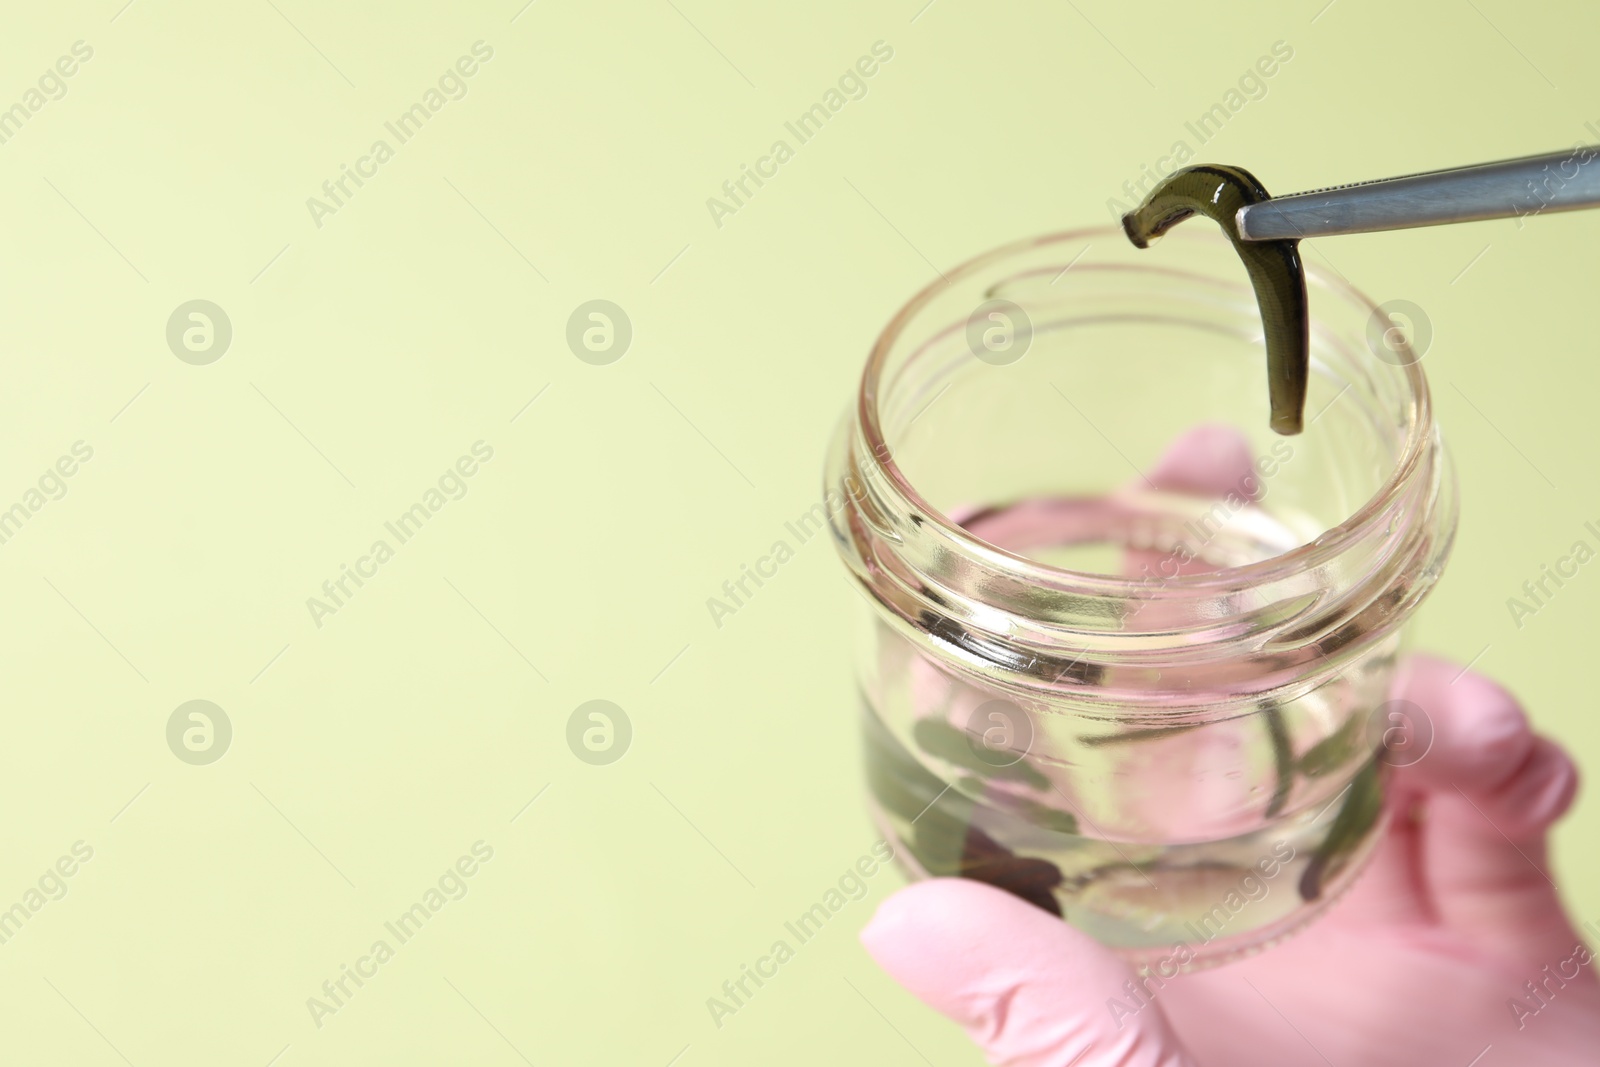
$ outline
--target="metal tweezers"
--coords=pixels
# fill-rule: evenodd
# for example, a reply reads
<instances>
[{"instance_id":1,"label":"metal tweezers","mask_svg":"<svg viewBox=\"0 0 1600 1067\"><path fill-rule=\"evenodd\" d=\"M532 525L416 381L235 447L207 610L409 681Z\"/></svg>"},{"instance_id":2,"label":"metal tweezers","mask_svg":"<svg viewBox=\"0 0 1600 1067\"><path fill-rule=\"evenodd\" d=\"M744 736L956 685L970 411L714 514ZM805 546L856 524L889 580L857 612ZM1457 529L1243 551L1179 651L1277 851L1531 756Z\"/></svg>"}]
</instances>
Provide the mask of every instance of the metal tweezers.
<instances>
[{"instance_id":1,"label":"metal tweezers","mask_svg":"<svg viewBox=\"0 0 1600 1067\"><path fill-rule=\"evenodd\" d=\"M1331 187L1266 200L1240 208L1235 217L1241 238L1248 241L1278 240L1379 231L1600 207L1600 145L1515 159Z\"/></svg>"}]
</instances>

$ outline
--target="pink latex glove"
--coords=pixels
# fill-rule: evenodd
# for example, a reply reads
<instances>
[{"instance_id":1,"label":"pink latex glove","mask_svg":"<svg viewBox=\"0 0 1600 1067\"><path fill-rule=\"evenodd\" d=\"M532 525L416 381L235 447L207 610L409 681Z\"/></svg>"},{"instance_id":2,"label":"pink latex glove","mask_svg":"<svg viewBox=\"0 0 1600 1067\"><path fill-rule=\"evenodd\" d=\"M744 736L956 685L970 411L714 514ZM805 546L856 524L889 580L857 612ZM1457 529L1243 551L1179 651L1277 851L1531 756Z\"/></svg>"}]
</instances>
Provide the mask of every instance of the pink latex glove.
<instances>
[{"instance_id":1,"label":"pink latex glove","mask_svg":"<svg viewBox=\"0 0 1600 1067\"><path fill-rule=\"evenodd\" d=\"M1279 946L1227 966L1148 983L1132 996L1133 971L1115 954L1053 916L989 885L961 879L935 879L910 886L885 901L861 937L875 961L918 998L962 1025L993 1063L1021 1067L1299 1067L1490 1067L1600 1064L1600 985L1587 949L1566 917L1546 864L1546 830L1568 809L1577 789L1577 771L1559 746L1534 734L1516 700L1490 680L1420 655L1404 664L1392 695L1419 705L1433 722L1434 745L1420 762L1396 770L1390 788L1391 828L1356 885L1317 922ZM1250 460L1242 442L1205 428L1180 441L1153 475L1161 483L1203 485Z\"/></svg>"},{"instance_id":2,"label":"pink latex glove","mask_svg":"<svg viewBox=\"0 0 1600 1067\"><path fill-rule=\"evenodd\" d=\"M1546 868L1546 830L1572 803L1577 772L1561 748L1533 733L1518 703L1498 685L1480 676L1432 658L1413 657L1396 691L1428 712L1435 730L1433 749L1418 764L1397 770L1390 798L1398 817L1355 887L1319 921L1278 947L1233 964L1168 979L1141 1008L1124 985L1135 975L1115 954L1043 911L987 884L942 878L909 886L883 903L861 938L875 960L919 999L961 1024L994 1063L1024 1067L1127 1067L1336 1065L1340 1067L1491 1067L1600 1064L1600 983L1582 941L1567 919Z\"/></svg>"}]
</instances>

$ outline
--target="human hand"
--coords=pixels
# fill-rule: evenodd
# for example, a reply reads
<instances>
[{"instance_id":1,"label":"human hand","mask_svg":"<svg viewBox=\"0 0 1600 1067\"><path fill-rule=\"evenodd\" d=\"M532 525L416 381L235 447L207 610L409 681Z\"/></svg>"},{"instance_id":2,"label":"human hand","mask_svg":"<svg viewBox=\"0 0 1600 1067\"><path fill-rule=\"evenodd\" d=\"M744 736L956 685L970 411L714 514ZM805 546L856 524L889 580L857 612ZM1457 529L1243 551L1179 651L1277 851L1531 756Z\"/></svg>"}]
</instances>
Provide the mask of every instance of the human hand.
<instances>
[{"instance_id":1,"label":"human hand","mask_svg":"<svg viewBox=\"0 0 1600 1067\"><path fill-rule=\"evenodd\" d=\"M1518 703L1495 683L1434 658L1414 657L1403 669L1395 694L1426 709L1436 732L1427 758L1395 771L1389 800L1397 817L1357 884L1321 920L1279 947L1226 966L1135 986L1135 972L1112 952L1050 915L989 885L958 879L936 879L910 886L884 902L861 937L871 955L910 992L962 1025L995 1063L1031 1067L1148 1067L1328 1064L1396 1067L1593 1064L1600 1050L1600 989L1587 950L1565 916L1546 864L1546 829L1570 806L1578 780L1572 762L1556 744L1535 735Z\"/></svg>"},{"instance_id":2,"label":"human hand","mask_svg":"<svg viewBox=\"0 0 1600 1067\"><path fill-rule=\"evenodd\" d=\"M1600 989L1587 948L1566 918L1546 863L1546 831L1569 806L1577 788L1577 770L1559 746L1534 734L1518 702L1495 683L1428 656L1404 663L1391 695L1418 705L1432 720L1434 743L1424 759L1395 771L1389 786L1390 829L1352 890L1321 919L1279 947L1211 971L1141 978L1114 953L1051 915L988 884L940 878L910 886L885 902L861 937L871 955L913 994L962 1025L995 1063L1033 1067L1320 1065L1395 1067L1592 1064L1600 1058ZM1249 462L1242 443L1201 431L1180 442L1151 476L1161 484L1205 490L1218 473Z\"/></svg>"}]
</instances>

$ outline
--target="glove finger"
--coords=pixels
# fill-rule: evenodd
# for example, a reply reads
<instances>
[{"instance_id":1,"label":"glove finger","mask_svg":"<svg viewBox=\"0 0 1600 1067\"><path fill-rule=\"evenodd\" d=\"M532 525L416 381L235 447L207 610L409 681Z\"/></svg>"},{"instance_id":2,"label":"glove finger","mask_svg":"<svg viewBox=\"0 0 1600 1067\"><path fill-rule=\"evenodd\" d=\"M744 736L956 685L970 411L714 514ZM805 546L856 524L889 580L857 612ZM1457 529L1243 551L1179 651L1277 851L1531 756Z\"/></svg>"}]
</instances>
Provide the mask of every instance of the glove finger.
<instances>
[{"instance_id":1,"label":"glove finger","mask_svg":"<svg viewBox=\"0 0 1600 1067\"><path fill-rule=\"evenodd\" d=\"M961 1025L992 1063L1024 1067L1194 1067L1147 985L1141 988L1128 965L1104 947L1045 912L991 886L963 879L937 879L912 885L884 901L860 938L870 954L892 977L923 1002Z\"/></svg>"},{"instance_id":2,"label":"glove finger","mask_svg":"<svg viewBox=\"0 0 1600 1067\"><path fill-rule=\"evenodd\" d=\"M1420 799L1420 866L1437 918L1469 933L1474 940L1513 959L1547 959L1570 950L1577 939L1565 914L1546 858L1547 829L1569 809L1578 788L1578 773L1570 757L1555 743L1534 733L1517 699L1493 681L1432 657L1418 656L1409 661L1396 691L1419 710L1432 731L1432 744L1420 758L1396 774L1396 788Z\"/></svg>"}]
</instances>

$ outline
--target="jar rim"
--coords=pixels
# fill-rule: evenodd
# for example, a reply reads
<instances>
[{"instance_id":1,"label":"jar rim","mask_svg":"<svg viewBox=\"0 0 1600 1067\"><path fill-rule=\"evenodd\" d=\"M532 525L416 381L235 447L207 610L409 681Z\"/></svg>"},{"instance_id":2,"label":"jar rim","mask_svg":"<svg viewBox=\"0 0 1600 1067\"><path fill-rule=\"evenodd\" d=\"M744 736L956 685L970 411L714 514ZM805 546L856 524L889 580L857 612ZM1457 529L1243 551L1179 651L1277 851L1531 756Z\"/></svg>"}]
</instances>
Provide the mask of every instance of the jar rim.
<instances>
[{"instance_id":1,"label":"jar rim","mask_svg":"<svg viewBox=\"0 0 1600 1067\"><path fill-rule=\"evenodd\" d=\"M881 378L893 346L920 311L957 280L970 278L983 269L1021 252L1071 241L1127 237L1116 227L1093 227L1058 232L1010 242L966 260L917 292L896 312L875 341L862 374L857 401L857 418L866 455L904 505L947 539L1020 580L1058 586L1067 585L1086 594L1134 598L1146 584L1141 578L1075 570L1044 563L994 544L970 532L924 498L901 470L885 437L878 411ZM1182 573L1163 578L1164 588L1204 594L1244 584L1264 584L1325 563L1349 549L1383 519L1427 456L1433 432L1432 401L1419 357L1396 368L1402 371L1412 407L1399 457L1382 485L1352 514L1311 541L1274 556L1244 564L1193 573ZM1338 293L1375 315L1379 306L1341 276L1333 276L1316 264L1306 264L1307 273L1326 289ZM1220 234L1179 230L1164 236L1161 240L1227 242ZM1151 269L1167 269L1152 261ZM1313 305L1312 323L1318 319Z\"/></svg>"}]
</instances>

